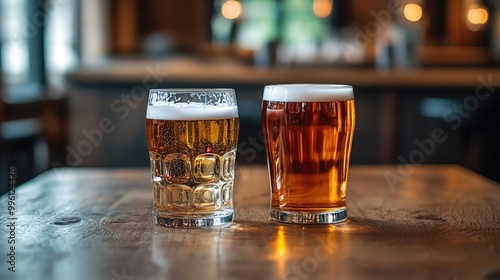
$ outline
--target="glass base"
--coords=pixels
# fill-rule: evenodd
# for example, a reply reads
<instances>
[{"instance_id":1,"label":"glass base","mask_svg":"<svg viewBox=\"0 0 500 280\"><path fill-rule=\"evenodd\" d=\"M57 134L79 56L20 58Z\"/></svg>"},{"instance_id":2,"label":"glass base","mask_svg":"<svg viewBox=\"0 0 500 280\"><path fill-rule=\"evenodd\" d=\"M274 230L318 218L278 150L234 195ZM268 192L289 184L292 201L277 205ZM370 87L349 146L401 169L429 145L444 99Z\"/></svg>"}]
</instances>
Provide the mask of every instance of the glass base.
<instances>
[{"instance_id":1,"label":"glass base","mask_svg":"<svg viewBox=\"0 0 500 280\"><path fill-rule=\"evenodd\" d=\"M333 224L342 222L347 220L347 212L345 207L331 211L325 212L295 212L285 211L277 209L271 208L270 212L271 219L277 222L295 224Z\"/></svg>"},{"instance_id":2,"label":"glass base","mask_svg":"<svg viewBox=\"0 0 500 280\"><path fill-rule=\"evenodd\" d=\"M221 227L229 225L232 223L234 216L234 211L228 211L221 214L210 216L205 217L201 217L177 216L171 216L160 214L153 210L153 219L155 224L160 225L167 227L184 228L189 228L212 227Z\"/></svg>"}]
</instances>

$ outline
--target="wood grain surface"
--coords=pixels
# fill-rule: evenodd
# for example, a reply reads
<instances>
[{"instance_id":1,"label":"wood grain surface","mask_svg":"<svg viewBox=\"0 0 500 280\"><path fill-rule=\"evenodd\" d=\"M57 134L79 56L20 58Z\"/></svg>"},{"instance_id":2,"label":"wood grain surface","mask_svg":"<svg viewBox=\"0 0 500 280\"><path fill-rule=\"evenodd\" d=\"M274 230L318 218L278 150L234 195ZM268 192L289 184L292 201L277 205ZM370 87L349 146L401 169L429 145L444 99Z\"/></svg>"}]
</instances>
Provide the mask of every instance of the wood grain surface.
<instances>
[{"instance_id":1,"label":"wood grain surface","mask_svg":"<svg viewBox=\"0 0 500 280\"><path fill-rule=\"evenodd\" d=\"M472 172L454 165L428 166L353 166L350 171L348 189L348 221L339 225L317 226L284 225L271 222L268 217L269 195L267 171L264 166L240 167L237 172L235 187L235 222L229 227L208 229L172 229L154 225L151 217L152 197L148 169L78 169L52 170L17 188L15 196L15 272L9 271L8 254L11 246L7 241L11 233L9 227L8 196L0 197L1 228L0 249L0 279L127 279L294 279L500 279L500 186ZM386 178L390 174L398 178L398 184L389 184Z\"/></svg>"}]
</instances>

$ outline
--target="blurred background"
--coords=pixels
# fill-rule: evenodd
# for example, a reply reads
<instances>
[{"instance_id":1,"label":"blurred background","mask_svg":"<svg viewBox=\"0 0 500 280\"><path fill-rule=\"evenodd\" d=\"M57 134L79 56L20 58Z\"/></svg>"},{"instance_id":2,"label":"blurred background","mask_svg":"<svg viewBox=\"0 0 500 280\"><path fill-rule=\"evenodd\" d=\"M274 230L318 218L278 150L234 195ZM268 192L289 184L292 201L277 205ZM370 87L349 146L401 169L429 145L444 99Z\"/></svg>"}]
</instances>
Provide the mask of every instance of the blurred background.
<instances>
[{"instance_id":1,"label":"blurred background","mask_svg":"<svg viewBox=\"0 0 500 280\"><path fill-rule=\"evenodd\" d=\"M260 105L264 85L279 83L339 83L354 85L357 117L351 164L428 164L455 163L471 169L493 180L500 181L500 98L500 1L489 0L237 0L0 0L0 162L1 194L6 191L8 167L16 167L18 184L54 167L146 167L149 163L145 135L145 112L148 89L164 87L233 87L237 92L241 125L238 164L265 164L265 153L260 128Z\"/></svg>"}]
</instances>

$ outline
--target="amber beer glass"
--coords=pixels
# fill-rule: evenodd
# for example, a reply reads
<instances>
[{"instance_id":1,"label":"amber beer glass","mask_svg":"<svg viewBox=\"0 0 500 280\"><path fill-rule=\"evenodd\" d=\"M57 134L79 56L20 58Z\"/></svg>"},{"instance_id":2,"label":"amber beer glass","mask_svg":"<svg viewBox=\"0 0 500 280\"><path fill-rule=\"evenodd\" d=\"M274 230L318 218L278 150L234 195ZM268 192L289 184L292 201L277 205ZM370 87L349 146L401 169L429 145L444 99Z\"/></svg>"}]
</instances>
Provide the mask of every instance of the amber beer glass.
<instances>
[{"instance_id":1,"label":"amber beer glass","mask_svg":"<svg viewBox=\"0 0 500 280\"><path fill-rule=\"evenodd\" d=\"M274 221L287 223L310 224L325 224L345 221L347 217L346 206L346 189L350 156L355 120L355 113L352 87L347 85L314 84L267 85L264 90L262 109L262 123L266 149L271 187L271 200L270 215Z\"/></svg>"},{"instance_id":2,"label":"amber beer glass","mask_svg":"<svg viewBox=\"0 0 500 280\"><path fill-rule=\"evenodd\" d=\"M230 89L154 89L150 91L147 109L146 126L154 199L153 217L156 224L172 227L200 227L221 226L231 223L233 219L233 196L235 164L239 123L237 105L234 90Z\"/></svg>"}]
</instances>

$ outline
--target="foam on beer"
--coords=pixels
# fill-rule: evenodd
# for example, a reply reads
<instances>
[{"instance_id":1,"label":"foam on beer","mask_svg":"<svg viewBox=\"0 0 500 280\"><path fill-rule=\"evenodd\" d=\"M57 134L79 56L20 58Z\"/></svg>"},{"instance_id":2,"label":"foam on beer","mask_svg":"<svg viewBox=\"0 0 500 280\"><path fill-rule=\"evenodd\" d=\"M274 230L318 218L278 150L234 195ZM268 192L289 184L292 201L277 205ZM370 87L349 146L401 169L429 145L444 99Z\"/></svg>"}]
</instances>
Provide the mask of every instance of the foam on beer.
<instances>
[{"instance_id":1,"label":"foam on beer","mask_svg":"<svg viewBox=\"0 0 500 280\"><path fill-rule=\"evenodd\" d=\"M201 106L166 106L148 107L147 111L146 118L150 119L173 120L208 120L221 119L234 118L238 117L238 111L236 106L225 107L207 106L199 105Z\"/></svg>"},{"instance_id":2,"label":"foam on beer","mask_svg":"<svg viewBox=\"0 0 500 280\"><path fill-rule=\"evenodd\" d=\"M265 87L264 92L263 100L269 101L290 102L321 102L340 101L353 100L354 98L352 86L348 85L330 84L284 84L280 85L270 85Z\"/></svg>"}]
</instances>

